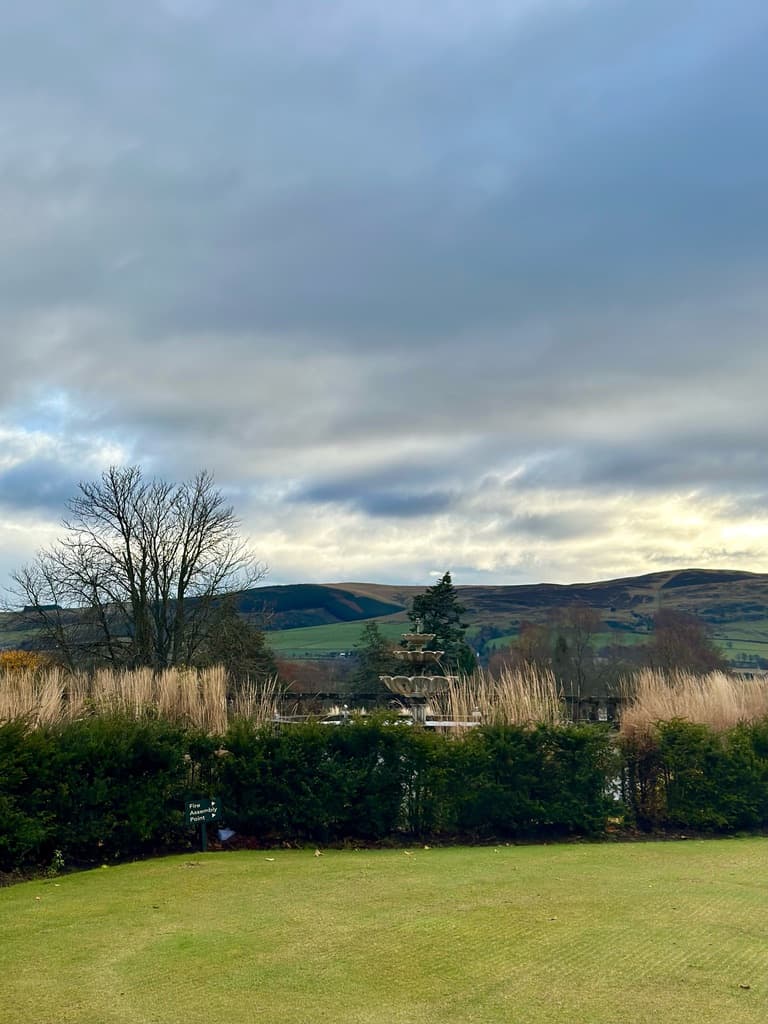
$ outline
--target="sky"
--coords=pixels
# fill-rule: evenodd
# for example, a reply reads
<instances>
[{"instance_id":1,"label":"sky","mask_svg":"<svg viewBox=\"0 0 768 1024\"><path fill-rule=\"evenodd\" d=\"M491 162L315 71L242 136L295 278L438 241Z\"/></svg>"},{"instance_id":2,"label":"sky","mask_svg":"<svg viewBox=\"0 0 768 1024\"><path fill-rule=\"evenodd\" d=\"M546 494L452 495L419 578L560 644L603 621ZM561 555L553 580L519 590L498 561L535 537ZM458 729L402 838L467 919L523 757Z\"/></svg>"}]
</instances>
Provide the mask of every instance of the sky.
<instances>
[{"instance_id":1,"label":"sky","mask_svg":"<svg viewBox=\"0 0 768 1024\"><path fill-rule=\"evenodd\" d=\"M141 464L147 474L178 480L207 467L233 504L271 583L356 580L425 584L450 569L456 583L578 582L691 566L768 571L768 7L763 0L446 0L417 4L408 0L37 0L4 11L0 63L0 580L58 537L68 497L111 465Z\"/></svg>"}]
</instances>

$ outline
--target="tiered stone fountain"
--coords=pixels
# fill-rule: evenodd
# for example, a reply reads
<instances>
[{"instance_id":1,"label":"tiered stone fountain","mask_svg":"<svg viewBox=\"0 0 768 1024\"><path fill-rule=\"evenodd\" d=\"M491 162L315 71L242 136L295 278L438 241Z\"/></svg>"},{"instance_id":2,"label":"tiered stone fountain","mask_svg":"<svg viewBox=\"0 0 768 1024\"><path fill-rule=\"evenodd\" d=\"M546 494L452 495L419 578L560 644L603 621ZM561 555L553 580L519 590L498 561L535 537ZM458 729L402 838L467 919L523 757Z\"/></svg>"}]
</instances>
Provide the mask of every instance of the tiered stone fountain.
<instances>
[{"instance_id":1,"label":"tiered stone fountain","mask_svg":"<svg viewBox=\"0 0 768 1024\"><path fill-rule=\"evenodd\" d=\"M418 622L416 632L403 634L403 639L405 646L394 650L394 656L414 669L420 668L422 673L410 675L381 676L380 680L392 692L406 699L412 712L414 721L419 724L425 724L429 698L447 690L452 677L441 674L427 674L428 666L439 666L439 661L444 652L427 648L436 635L423 633Z\"/></svg>"}]
</instances>

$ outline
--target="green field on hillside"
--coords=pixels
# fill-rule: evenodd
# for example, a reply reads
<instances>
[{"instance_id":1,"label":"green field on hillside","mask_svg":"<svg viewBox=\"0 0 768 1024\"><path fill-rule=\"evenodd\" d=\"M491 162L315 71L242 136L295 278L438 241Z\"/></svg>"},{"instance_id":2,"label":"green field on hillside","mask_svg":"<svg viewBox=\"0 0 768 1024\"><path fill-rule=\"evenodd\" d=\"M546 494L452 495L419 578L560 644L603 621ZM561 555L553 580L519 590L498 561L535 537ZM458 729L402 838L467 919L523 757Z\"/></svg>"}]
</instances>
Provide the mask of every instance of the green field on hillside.
<instances>
[{"instance_id":1,"label":"green field on hillside","mask_svg":"<svg viewBox=\"0 0 768 1024\"><path fill-rule=\"evenodd\" d=\"M364 622L353 622L268 632L267 641L277 654L285 657L304 658L323 657L343 651L351 652L359 641ZM746 656L768 657L768 637L757 624L750 630L746 624L733 629L727 626L727 636L713 632L713 638L728 660ZM595 636L594 643L598 650L606 646L648 644L651 639L651 634L622 630L603 631ZM387 620L378 622L381 633L391 641L398 641L407 627L407 622ZM498 649L509 645L517 639L517 633L508 633L489 641L489 648ZM470 642L476 629L469 629L468 634Z\"/></svg>"},{"instance_id":2,"label":"green field on hillside","mask_svg":"<svg viewBox=\"0 0 768 1024\"><path fill-rule=\"evenodd\" d=\"M288 1024L456 1024L460 1022L618 1024L762 1024L768 1013L768 947L766 943L768 839L654 843L324 852L286 850L178 856L23 884L0 891L0 970L3 979L2 1024L206 1024L210 1022Z\"/></svg>"},{"instance_id":3,"label":"green field on hillside","mask_svg":"<svg viewBox=\"0 0 768 1024\"><path fill-rule=\"evenodd\" d=\"M349 652L359 643L364 626L364 621L351 622L276 631L270 631L267 635L267 643L279 655L291 657L318 657L342 651ZM383 636L392 641L398 641L407 627L407 622L378 621L378 626Z\"/></svg>"}]
</instances>

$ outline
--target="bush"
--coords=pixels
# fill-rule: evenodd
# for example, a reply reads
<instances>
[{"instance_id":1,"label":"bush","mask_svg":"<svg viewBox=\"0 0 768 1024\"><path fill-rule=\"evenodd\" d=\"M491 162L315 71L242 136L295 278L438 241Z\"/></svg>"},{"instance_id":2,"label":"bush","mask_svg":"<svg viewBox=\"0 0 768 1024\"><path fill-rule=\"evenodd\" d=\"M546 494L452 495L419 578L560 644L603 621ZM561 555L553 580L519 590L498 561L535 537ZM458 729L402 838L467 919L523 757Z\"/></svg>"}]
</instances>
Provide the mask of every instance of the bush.
<instances>
[{"instance_id":1,"label":"bush","mask_svg":"<svg viewBox=\"0 0 768 1024\"><path fill-rule=\"evenodd\" d=\"M270 840L330 842L347 839L381 840L398 830L409 765L404 753L410 730L364 720L339 728L310 724L279 729L272 726L256 727L242 721L231 728L223 741L229 753L221 767L220 788L228 822L238 831Z\"/></svg>"},{"instance_id":2,"label":"bush","mask_svg":"<svg viewBox=\"0 0 768 1024\"><path fill-rule=\"evenodd\" d=\"M480 837L529 837L578 833L593 834L604 831L608 811L607 786L613 760L608 730L591 726L540 726L534 729L519 727L500 727L481 729L465 738L457 751L458 773L451 788L456 806L455 822L459 831Z\"/></svg>"},{"instance_id":3,"label":"bush","mask_svg":"<svg viewBox=\"0 0 768 1024\"><path fill-rule=\"evenodd\" d=\"M48 851L54 849L53 837L56 831L55 815L49 803L54 774L55 747L49 734L41 730L30 730L22 719L0 725L0 872L22 869L45 862Z\"/></svg>"},{"instance_id":4,"label":"bush","mask_svg":"<svg viewBox=\"0 0 768 1024\"><path fill-rule=\"evenodd\" d=\"M202 745L210 756L211 742L166 721L147 718L138 721L118 716L88 718L50 731L49 735L54 751L54 772L48 806L56 821L55 844L67 863L91 863L111 859L125 859L184 845L190 839L183 822L184 803L197 762L184 757L194 748L199 759Z\"/></svg>"},{"instance_id":5,"label":"bush","mask_svg":"<svg viewBox=\"0 0 768 1024\"><path fill-rule=\"evenodd\" d=\"M760 828L767 820L766 784L768 780L768 762L755 751L753 727L741 726L718 735L707 727L677 720L660 726L659 751L664 774L667 824L706 830L735 830Z\"/></svg>"},{"instance_id":6,"label":"bush","mask_svg":"<svg viewBox=\"0 0 768 1024\"><path fill-rule=\"evenodd\" d=\"M503 727L480 729L460 738L363 720L340 729L315 726L291 727L282 731L256 729L243 722L229 731L224 743L230 752L221 769L221 793L232 828L271 841L337 841L346 839L381 840L400 835L456 837L470 835L477 838L595 833L604 829L607 812L606 788L612 761L608 732L592 727Z\"/></svg>"},{"instance_id":7,"label":"bush","mask_svg":"<svg viewBox=\"0 0 768 1024\"><path fill-rule=\"evenodd\" d=\"M327 732L317 725L299 725L280 731L271 726L260 727L245 720L231 726L223 741L228 754L222 761L219 783L219 791L225 810L227 823L238 832L258 836L266 841L322 839L328 834L326 807L329 801L324 755Z\"/></svg>"},{"instance_id":8,"label":"bush","mask_svg":"<svg viewBox=\"0 0 768 1024\"><path fill-rule=\"evenodd\" d=\"M710 726L676 719L624 738L617 753L607 729L592 725L486 726L458 736L405 727L376 717L333 729L319 724L281 726L236 722L221 739L155 717L98 716L33 730L23 719L0 726L0 872L50 866L57 850L66 865L130 858L188 846L197 839L183 823L185 798L218 795L223 803L224 823L263 842L386 842L411 836L453 839L531 838L602 833L611 807L610 788L620 776L628 808L639 828L715 831L754 830L768 828L768 719L717 732Z\"/></svg>"},{"instance_id":9,"label":"bush","mask_svg":"<svg viewBox=\"0 0 768 1024\"><path fill-rule=\"evenodd\" d=\"M642 744L629 744L626 750L627 766L637 824L646 829L691 829L714 832L762 829L768 825L768 723L762 722L741 725L719 732L706 725L678 719L659 723L652 739L646 738Z\"/></svg>"}]
</instances>

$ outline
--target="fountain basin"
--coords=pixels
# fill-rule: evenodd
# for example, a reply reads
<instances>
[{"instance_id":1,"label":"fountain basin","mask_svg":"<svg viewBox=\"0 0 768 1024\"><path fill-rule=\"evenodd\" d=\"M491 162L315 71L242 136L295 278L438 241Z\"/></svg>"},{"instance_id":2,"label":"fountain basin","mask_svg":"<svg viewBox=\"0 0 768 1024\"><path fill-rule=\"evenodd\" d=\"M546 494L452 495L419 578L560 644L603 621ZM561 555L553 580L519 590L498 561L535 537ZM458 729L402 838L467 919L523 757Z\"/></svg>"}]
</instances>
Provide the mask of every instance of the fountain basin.
<instances>
[{"instance_id":1,"label":"fountain basin","mask_svg":"<svg viewBox=\"0 0 768 1024\"><path fill-rule=\"evenodd\" d=\"M399 660L415 665L431 664L437 661L443 655L444 651L394 649L392 653Z\"/></svg>"},{"instance_id":2,"label":"fountain basin","mask_svg":"<svg viewBox=\"0 0 768 1024\"><path fill-rule=\"evenodd\" d=\"M449 677L437 675L418 675L414 676L384 676L380 677L383 684L394 693L407 698L422 698L443 692L448 688L450 681Z\"/></svg>"},{"instance_id":3,"label":"fountain basin","mask_svg":"<svg viewBox=\"0 0 768 1024\"><path fill-rule=\"evenodd\" d=\"M402 635L402 638L405 643L416 649L421 649L434 639L435 634L417 633L407 633Z\"/></svg>"}]
</instances>

